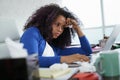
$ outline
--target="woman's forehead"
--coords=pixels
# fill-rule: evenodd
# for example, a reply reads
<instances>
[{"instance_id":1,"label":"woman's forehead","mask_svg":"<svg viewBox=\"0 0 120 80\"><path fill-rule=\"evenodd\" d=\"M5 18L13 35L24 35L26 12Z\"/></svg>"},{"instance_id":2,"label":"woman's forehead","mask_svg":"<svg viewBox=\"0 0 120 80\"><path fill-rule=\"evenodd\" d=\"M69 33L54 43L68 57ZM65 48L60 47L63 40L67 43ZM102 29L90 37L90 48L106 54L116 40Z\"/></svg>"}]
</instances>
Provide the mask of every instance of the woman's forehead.
<instances>
[{"instance_id":1,"label":"woman's forehead","mask_svg":"<svg viewBox=\"0 0 120 80\"><path fill-rule=\"evenodd\" d=\"M66 23L66 18L64 16L60 15L56 18L55 22L59 23L60 24L65 25Z\"/></svg>"}]
</instances>

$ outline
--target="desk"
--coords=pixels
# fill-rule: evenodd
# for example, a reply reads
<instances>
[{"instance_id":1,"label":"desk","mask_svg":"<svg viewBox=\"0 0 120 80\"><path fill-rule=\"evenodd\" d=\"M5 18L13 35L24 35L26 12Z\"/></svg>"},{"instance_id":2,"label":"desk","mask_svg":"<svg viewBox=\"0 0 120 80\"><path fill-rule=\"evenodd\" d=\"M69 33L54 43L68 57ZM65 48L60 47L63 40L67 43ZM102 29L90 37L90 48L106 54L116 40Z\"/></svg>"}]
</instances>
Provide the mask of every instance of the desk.
<instances>
[{"instance_id":1,"label":"desk","mask_svg":"<svg viewBox=\"0 0 120 80\"><path fill-rule=\"evenodd\" d=\"M81 74L78 76L85 78L86 79L87 77L87 80L90 79L88 80L93 80L95 77L95 80L102 80L97 78L100 78L98 74L96 73L87 73L87 71L84 75L80 76L82 74L84 74L79 72L79 68L77 67L78 68L73 68L71 72L67 74L66 73L63 77L63 75L55 78L49 78L51 79L45 78L41 78L41 80L80 80L74 77L74 76L78 74ZM87 75L86 76L86 74L87 74Z\"/></svg>"}]
</instances>

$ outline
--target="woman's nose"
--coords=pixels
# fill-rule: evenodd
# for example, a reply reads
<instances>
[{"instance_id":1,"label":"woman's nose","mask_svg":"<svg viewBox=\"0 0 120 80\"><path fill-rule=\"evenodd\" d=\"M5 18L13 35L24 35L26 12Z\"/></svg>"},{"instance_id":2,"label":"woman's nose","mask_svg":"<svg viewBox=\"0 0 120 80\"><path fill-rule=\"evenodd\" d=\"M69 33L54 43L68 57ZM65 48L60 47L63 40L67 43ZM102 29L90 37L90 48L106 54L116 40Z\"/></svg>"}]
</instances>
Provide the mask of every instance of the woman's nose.
<instances>
[{"instance_id":1,"label":"woman's nose","mask_svg":"<svg viewBox=\"0 0 120 80\"><path fill-rule=\"evenodd\" d=\"M61 26L57 29L61 32L63 31L63 30Z\"/></svg>"}]
</instances>

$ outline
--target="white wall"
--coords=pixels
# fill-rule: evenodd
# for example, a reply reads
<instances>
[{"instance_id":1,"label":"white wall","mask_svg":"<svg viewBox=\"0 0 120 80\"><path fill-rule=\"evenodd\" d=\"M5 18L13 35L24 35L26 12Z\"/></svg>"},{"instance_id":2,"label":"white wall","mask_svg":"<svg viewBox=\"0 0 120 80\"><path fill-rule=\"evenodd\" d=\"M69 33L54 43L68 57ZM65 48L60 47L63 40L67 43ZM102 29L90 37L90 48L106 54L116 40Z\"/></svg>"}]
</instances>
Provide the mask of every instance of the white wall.
<instances>
[{"instance_id":1,"label":"white wall","mask_svg":"<svg viewBox=\"0 0 120 80\"><path fill-rule=\"evenodd\" d=\"M25 23L29 16L31 16L31 15L35 10L43 5L51 3L54 3L61 4L62 0L0 0L0 19L4 19L3 18L7 19L11 19L15 21L16 23L16 25L19 30L20 36L22 34L22 30Z\"/></svg>"},{"instance_id":2,"label":"white wall","mask_svg":"<svg viewBox=\"0 0 120 80\"><path fill-rule=\"evenodd\" d=\"M29 16L31 16L32 13L38 8L44 5L51 3L56 3L60 5L61 7L62 5L62 0L0 0L0 19L4 18L7 19L12 20L16 22L16 25L19 31L19 32L21 36L23 32L22 31L24 25ZM83 30L85 34L88 38L91 44L92 43L98 43L98 41L102 38L103 34L102 36L102 30L100 29L89 29L91 30L86 29L88 30ZM75 37L76 41L73 43L77 43L79 42ZM8 26L9 28L8 29L11 27L9 26Z\"/></svg>"}]
</instances>

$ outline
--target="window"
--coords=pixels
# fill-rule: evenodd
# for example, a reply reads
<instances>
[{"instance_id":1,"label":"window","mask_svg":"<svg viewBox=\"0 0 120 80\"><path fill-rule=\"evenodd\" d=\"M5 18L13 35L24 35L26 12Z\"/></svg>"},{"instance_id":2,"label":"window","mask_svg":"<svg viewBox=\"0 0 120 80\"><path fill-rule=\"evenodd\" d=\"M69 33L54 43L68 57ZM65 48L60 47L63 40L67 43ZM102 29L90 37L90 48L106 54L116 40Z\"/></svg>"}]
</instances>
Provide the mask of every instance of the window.
<instances>
[{"instance_id":1,"label":"window","mask_svg":"<svg viewBox=\"0 0 120 80\"><path fill-rule=\"evenodd\" d=\"M120 0L74 0L76 1L72 0L63 0L63 6L66 6L68 8L78 16L83 23L84 27L88 28L92 27L107 26L111 25L120 24L120 9L119 11L120 4Z\"/></svg>"},{"instance_id":2,"label":"window","mask_svg":"<svg viewBox=\"0 0 120 80\"><path fill-rule=\"evenodd\" d=\"M105 20L105 24L106 26L111 25L120 24L120 8L119 10L120 6L120 0L103 0L104 14Z\"/></svg>"},{"instance_id":3,"label":"window","mask_svg":"<svg viewBox=\"0 0 120 80\"><path fill-rule=\"evenodd\" d=\"M101 13L100 4L100 0L63 0L63 6L65 6L71 11L78 16L78 17L82 22L84 27L88 28L93 27L98 27L102 25L101 18Z\"/></svg>"},{"instance_id":4,"label":"window","mask_svg":"<svg viewBox=\"0 0 120 80\"><path fill-rule=\"evenodd\" d=\"M78 16L78 18L82 21L83 25L83 30L91 43L98 43L99 40L103 38L104 34L107 36L110 36L107 34L111 34L111 31L107 28L111 28L115 27L112 25L120 24L120 9L119 11L120 4L120 0L62 0L62 5L66 7L71 11ZM76 41L74 40L78 40L77 39L73 40L77 43L80 41ZM91 35L94 35L94 40L93 37ZM90 28L88 29L85 28Z\"/></svg>"}]
</instances>

